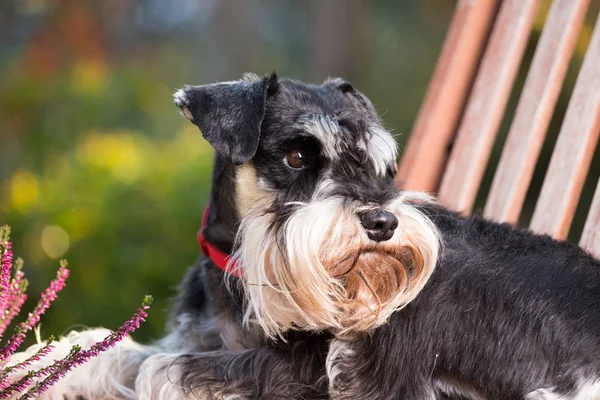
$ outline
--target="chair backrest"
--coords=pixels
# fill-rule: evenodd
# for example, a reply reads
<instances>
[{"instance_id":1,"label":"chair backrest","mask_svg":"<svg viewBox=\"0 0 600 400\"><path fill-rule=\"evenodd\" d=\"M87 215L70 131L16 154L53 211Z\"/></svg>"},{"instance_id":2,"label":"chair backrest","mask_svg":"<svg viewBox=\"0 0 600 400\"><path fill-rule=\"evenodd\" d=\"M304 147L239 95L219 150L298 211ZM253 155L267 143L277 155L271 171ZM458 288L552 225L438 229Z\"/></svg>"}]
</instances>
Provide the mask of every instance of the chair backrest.
<instances>
[{"instance_id":1,"label":"chair backrest","mask_svg":"<svg viewBox=\"0 0 600 400\"><path fill-rule=\"evenodd\" d=\"M440 202L453 209L466 214L471 212L524 54L540 0L459 0L429 88L400 162L396 183L399 188L429 191L436 194ZM494 220L514 223L518 221L542 146L591 0L554 0L551 5L529 69L484 208L484 216ZM600 20L599 16L575 84L550 161L530 224L532 230L563 240L567 236L598 141L600 130ZM589 211L579 244L600 258L600 185L598 183Z\"/></svg>"}]
</instances>

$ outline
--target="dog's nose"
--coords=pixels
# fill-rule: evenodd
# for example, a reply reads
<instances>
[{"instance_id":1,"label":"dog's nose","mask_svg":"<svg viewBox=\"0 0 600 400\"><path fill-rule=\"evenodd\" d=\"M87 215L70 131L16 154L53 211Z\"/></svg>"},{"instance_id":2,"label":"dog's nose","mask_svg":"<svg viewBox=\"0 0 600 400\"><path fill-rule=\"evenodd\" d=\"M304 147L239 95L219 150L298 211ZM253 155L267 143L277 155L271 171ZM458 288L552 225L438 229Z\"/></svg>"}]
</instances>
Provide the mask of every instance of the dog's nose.
<instances>
[{"instance_id":1,"label":"dog's nose","mask_svg":"<svg viewBox=\"0 0 600 400\"><path fill-rule=\"evenodd\" d=\"M373 240L379 242L386 241L392 238L395 230L398 226L398 221L395 215L389 212L380 209L376 209L357 213L363 226L366 229L368 237Z\"/></svg>"}]
</instances>

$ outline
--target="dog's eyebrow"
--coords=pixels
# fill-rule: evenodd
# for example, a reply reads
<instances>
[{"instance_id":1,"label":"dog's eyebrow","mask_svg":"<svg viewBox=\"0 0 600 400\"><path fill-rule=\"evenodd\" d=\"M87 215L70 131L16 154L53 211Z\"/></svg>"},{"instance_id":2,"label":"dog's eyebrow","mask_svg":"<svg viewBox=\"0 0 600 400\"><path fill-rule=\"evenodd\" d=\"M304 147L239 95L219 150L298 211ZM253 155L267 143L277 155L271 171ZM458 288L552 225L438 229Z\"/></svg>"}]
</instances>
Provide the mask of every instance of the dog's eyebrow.
<instances>
[{"instance_id":1,"label":"dog's eyebrow","mask_svg":"<svg viewBox=\"0 0 600 400\"><path fill-rule=\"evenodd\" d=\"M349 148L348 137L344 137L338 118L333 116L321 114L312 114L299 120L297 126L304 132L317 139L322 145L324 155L331 160L337 160L344 151ZM390 133L385 129L377 124L370 124L366 126L366 130L354 145L366 152L374 167L377 175L384 176L390 168L395 170L395 164L397 156L397 143Z\"/></svg>"},{"instance_id":2,"label":"dog's eyebrow","mask_svg":"<svg viewBox=\"0 0 600 400\"><path fill-rule=\"evenodd\" d=\"M325 156L333 161L338 158L342 151L341 145L342 139L340 135L341 133L341 129L336 118L328 115L318 114L314 114L303 118L297 124L300 129L317 139L322 145Z\"/></svg>"},{"instance_id":3,"label":"dog's eyebrow","mask_svg":"<svg viewBox=\"0 0 600 400\"><path fill-rule=\"evenodd\" d=\"M367 141L367 152L373 163L377 174L382 176L386 174L388 170L388 167L395 171L396 167L396 161L398 153L398 146L396 141L390 133L381 126L371 125L368 130L371 136Z\"/></svg>"}]
</instances>

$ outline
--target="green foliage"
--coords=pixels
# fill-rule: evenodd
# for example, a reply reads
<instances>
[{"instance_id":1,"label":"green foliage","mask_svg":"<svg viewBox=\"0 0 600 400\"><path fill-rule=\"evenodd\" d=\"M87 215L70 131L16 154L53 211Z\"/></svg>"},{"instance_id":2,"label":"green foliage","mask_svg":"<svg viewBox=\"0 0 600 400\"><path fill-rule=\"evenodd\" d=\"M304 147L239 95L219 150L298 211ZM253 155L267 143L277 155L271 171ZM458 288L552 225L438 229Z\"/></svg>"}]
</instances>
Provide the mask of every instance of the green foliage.
<instances>
[{"instance_id":1,"label":"green foliage","mask_svg":"<svg viewBox=\"0 0 600 400\"><path fill-rule=\"evenodd\" d=\"M18 70L0 92L5 128L0 137L0 163L3 167L0 177L0 219L13 226L14 250L28 258L27 272L33 293L39 293L54 272L48 259L68 258L72 264L71 282L42 321L42 335L66 333L70 329L85 326L103 326L114 329L129 315L132 306L146 293L153 293L157 312L138 332L142 339L157 338L164 329L166 312L175 287L189 265L193 263L199 252L195 238L208 192L213 153L194 126L179 116L171 101L171 90L155 76L148 78L141 68L122 67L110 69L105 64L91 62L63 72L50 81L35 85ZM19 157L12 163L13 151L20 151ZM22 135L15 144L11 135ZM33 307L30 300L24 309Z\"/></svg>"},{"instance_id":2,"label":"green foliage","mask_svg":"<svg viewBox=\"0 0 600 400\"><path fill-rule=\"evenodd\" d=\"M38 172L23 168L18 169L8 181L3 192L2 205L10 216L7 222L16 227L13 237L24 239L14 244L21 254L27 254L30 259L29 268L46 265L46 257L57 258L66 255L71 261L72 268L71 283L44 320L43 327L46 332L60 333L75 321L85 321L86 325L114 327L127 315L127 311L144 293L154 293L158 310L165 309L175 286L189 264L193 262L198 252L194 234L198 228L212 164L212 152L192 125L186 124L168 140L150 140L139 132L122 130L93 130L80 136L69 153L46 161L44 169ZM38 269L29 273L34 292L41 291L38 285L46 281L51 271ZM149 331L160 332L165 321L157 316L148 321Z\"/></svg>"}]
</instances>

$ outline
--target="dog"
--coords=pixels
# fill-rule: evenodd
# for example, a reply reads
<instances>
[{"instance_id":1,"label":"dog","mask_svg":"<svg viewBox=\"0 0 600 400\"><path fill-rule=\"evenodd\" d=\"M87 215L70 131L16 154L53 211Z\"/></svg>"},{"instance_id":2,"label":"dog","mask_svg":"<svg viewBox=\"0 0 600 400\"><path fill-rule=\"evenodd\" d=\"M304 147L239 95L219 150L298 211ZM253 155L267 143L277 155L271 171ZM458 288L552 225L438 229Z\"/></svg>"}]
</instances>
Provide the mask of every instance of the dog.
<instances>
[{"instance_id":1,"label":"dog","mask_svg":"<svg viewBox=\"0 0 600 400\"><path fill-rule=\"evenodd\" d=\"M182 88L175 93L175 103L214 148L216 154L210 200L198 239L205 256L188 272L179 289L166 337L149 347L128 340L72 373L46 396L80 396L87 399L114 398L165 399L471 399L600 399L600 262L576 246L505 224L459 215L436 203L430 195L393 188L398 147L369 99L348 82L336 77L316 86L285 78L247 74L241 80ZM94 335L94 330L74 335L79 344Z\"/></svg>"}]
</instances>

